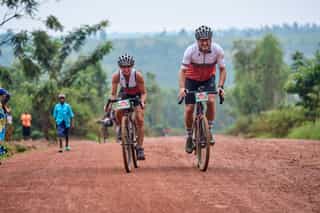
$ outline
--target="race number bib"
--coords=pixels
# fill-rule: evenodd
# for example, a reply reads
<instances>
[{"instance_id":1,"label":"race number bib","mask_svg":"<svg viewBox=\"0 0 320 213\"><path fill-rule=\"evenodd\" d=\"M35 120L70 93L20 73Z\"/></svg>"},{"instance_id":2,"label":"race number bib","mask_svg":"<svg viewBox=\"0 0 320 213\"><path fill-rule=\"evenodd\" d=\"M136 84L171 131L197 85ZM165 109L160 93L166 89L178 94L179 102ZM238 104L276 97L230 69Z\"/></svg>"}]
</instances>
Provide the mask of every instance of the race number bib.
<instances>
[{"instance_id":1,"label":"race number bib","mask_svg":"<svg viewBox=\"0 0 320 213\"><path fill-rule=\"evenodd\" d=\"M122 101L118 101L116 104L116 109L120 110L125 109L129 109L130 107L130 101L128 100L120 100Z\"/></svg>"},{"instance_id":2,"label":"race number bib","mask_svg":"<svg viewBox=\"0 0 320 213\"><path fill-rule=\"evenodd\" d=\"M195 94L196 100L196 102L204 102L208 101L208 93L206 92L200 92Z\"/></svg>"}]
</instances>

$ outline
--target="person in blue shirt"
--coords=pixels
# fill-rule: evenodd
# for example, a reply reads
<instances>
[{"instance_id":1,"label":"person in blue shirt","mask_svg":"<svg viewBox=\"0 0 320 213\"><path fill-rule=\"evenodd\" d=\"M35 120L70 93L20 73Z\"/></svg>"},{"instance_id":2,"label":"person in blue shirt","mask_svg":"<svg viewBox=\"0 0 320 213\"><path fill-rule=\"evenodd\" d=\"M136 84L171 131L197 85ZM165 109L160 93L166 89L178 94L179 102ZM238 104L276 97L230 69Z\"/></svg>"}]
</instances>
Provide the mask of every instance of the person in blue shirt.
<instances>
[{"instance_id":1,"label":"person in blue shirt","mask_svg":"<svg viewBox=\"0 0 320 213\"><path fill-rule=\"evenodd\" d=\"M56 122L57 132L59 139L59 143L60 147L59 152L63 152L63 144L62 139L64 136L66 141L65 148L66 151L70 151L69 140L69 129L74 127L73 119L74 115L74 114L71 107L68 103L65 102L65 95L63 94L59 94L58 99L59 97L59 103L56 104L53 111L53 116Z\"/></svg>"},{"instance_id":2,"label":"person in blue shirt","mask_svg":"<svg viewBox=\"0 0 320 213\"><path fill-rule=\"evenodd\" d=\"M9 111L7 104L10 98L10 95L8 91L3 88L0 88L0 157L5 154L6 154L7 151L5 147L1 145L1 141L2 143L5 139L6 128L6 116ZM1 162L0 160L0 164L1 166Z\"/></svg>"},{"instance_id":3,"label":"person in blue shirt","mask_svg":"<svg viewBox=\"0 0 320 213\"><path fill-rule=\"evenodd\" d=\"M5 140L5 132L6 120L6 116L9 110L7 104L10 98L10 94L9 93L6 89L2 88L0 88L0 142Z\"/></svg>"}]
</instances>

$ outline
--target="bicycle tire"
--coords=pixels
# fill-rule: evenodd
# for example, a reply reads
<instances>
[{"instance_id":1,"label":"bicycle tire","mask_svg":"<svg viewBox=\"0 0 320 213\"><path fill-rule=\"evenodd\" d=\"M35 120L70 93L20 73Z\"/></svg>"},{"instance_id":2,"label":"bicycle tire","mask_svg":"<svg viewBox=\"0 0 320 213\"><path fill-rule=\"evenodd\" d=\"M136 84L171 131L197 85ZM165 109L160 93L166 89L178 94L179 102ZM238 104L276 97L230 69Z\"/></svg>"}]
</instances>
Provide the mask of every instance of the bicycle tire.
<instances>
[{"instance_id":1,"label":"bicycle tire","mask_svg":"<svg viewBox=\"0 0 320 213\"><path fill-rule=\"evenodd\" d=\"M132 154L133 164L135 168L138 168L138 163L136 151L136 142L135 144L136 140L135 142L136 138L137 130L136 126L134 122L131 123L133 124L132 127L131 139L133 143L132 144Z\"/></svg>"},{"instance_id":2,"label":"bicycle tire","mask_svg":"<svg viewBox=\"0 0 320 213\"><path fill-rule=\"evenodd\" d=\"M130 138L128 124L128 118L127 116L123 116L121 122L121 132L122 146L122 150L124 165L125 169L127 173L130 173L132 169L131 165L132 155L132 146L130 143Z\"/></svg>"},{"instance_id":3,"label":"bicycle tire","mask_svg":"<svg viewBox=\"0 0 320 213\"><path fill-rule=\"evenodd\" d=\"M206 117L205 116L201 116L197 123L198 133L196 139L196 145L197 161L197 165L200 170L201 171L205 172L207 169L209 164L210 156L210 134L208 122Z\"/></svg>"}]
</instances>

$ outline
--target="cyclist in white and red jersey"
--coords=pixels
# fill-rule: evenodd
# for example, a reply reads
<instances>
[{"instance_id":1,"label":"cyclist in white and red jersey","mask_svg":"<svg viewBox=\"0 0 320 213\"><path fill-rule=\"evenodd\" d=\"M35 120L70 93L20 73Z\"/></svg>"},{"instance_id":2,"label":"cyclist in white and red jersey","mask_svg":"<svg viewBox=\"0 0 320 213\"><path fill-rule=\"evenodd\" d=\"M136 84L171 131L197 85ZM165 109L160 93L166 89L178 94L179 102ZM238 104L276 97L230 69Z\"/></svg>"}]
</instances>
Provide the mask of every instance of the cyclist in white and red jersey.
<instances>
[{"instance_id":1,"label":"cyclist in white and red jersey","mask_svg":"<svg viewBox=\"0 0 320 213\"><path fill-rule=\"evenodd\" d=\"M111 100L115 100L117 97L118 85L120 85L120 91L119 96L123 99L131 98L140 97L140 103L135 103L135 121L137 126L138 136L137 143L138 141L137 150L137 160L145 160L144 150L143 146L144 134L144 110L147 96L147 92L145 87L144 80L142 73L134 68L134 64L135 62L132 56L126 54L119 57L118 61L119 71L113 74L112 77ZM121 135L120 124L123 114L122 110L116 110L116 114L117 134L118 140L121 140Z\"/></svg>"},{"instance_id":2,"label":"cyclist in white and red jersey","mask_svg":"<svg viewBox=\"0 0 320 213\"><path fill-rule=\"evenodd\" d=\"M224 85L226 77L226 68L224 58L224 50L216 43L212 42L212 29L206 26L200 26L195 32L195 37L197 41L186 49L183 57L182 64L179 75L179 97L185 97L185 124L187 137L186 144L186 152L191 154L194 149L192 139L192 130L193 116L195 101L195 95L191 93L186 94L186 90L194 91L200 87L204 87L204 90L212 91L216 91L215 77L216 71L216 67L218 66L220 71L218 88L218 92L222 97L224 94ZM207 110L206 114L210 130L212 131L215 117L215 94L209 94L209 99L207 103ZM215 141L213 137L211 137L211 145L214 145Z\"/></svg>"}]
</instances>

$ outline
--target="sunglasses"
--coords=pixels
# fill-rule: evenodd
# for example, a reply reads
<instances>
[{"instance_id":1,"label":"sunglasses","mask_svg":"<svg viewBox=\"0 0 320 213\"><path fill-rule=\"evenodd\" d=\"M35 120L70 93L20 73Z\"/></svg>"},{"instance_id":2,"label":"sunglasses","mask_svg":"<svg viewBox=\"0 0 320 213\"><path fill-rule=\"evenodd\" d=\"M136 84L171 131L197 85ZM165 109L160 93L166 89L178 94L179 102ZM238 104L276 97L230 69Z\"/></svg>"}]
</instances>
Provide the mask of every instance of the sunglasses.
<instances>
[{"instance_id":1,"label":"sunglasses","mask_svg":"<svg viewBox=\"0 0 320 213\"><path fill-rule=\"evenodd\" d=\"M120 68L131 68L133 66L120 66Z\"/></svg>"}]
</instances>

